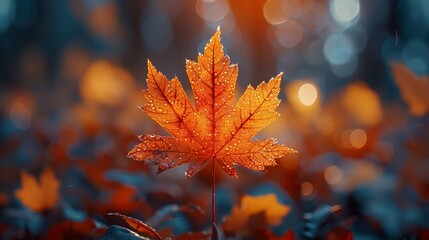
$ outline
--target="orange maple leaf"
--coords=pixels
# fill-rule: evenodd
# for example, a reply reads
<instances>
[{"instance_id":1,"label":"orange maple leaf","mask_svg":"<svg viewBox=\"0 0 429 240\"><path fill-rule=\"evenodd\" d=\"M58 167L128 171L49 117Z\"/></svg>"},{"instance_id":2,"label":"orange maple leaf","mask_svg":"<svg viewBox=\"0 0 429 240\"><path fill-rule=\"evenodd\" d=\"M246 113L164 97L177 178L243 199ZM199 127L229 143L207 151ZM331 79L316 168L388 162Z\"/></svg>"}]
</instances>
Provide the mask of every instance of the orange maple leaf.
<instances>
[{"instance_id":1,"label":"orange maple leaf","mask_svg":"<svg viewBox=\"0 0 429 240\"><path fill-rule=\"evenodd\" d=\"M266 166L276 165L275 159L295 150L276 143L276 139L257 140L251 141L255 134L279 117L279 113L275 111L280 102L278 98L282 73L271 79L268 83L262 82L256 89L249 85L234 107L233 101L236 82L238 75L238 65L230 65L230 58L224 54L220 36L222 32L218 29L205 47L204 54L199 54L197 62L186 60L186 70L194 95L195 107L192 105L178 79L175 77L170 81L148 61L147 89L144 94L148 102L141 107L145 112L172 135L171 137L155 135L147 135L139 136L141 143L136 146L128 153L129 157L143 161L148 164L158 166L158 173L180 165L190 163L185 175L190 177L202 169L210 162L215 161L229 176L238 177L234 164L238 164L251 169L263 171Z\"/></svg>"},{"instance_id":2,"label":"orange maple leaf","mask_svg":"<svg viewBox=\"0 0 429 240\"><path fill-rule=\"evenodd\" d=\"M241 206L239 207L234 206L232 210L231 215L226 220L224 228L229 231L246 231L251 217L262 213L263 220L267 225L274 226L281 224L282 219L290 212L290 207L279 203L277 198L275 194L268 194L266 195L257 196L245 195L241 200ZM257 227L261 227L259 223Z\"/></svg>"},{"instance_id":3,"label":"orange maple leaf","mask_svg":"<svg viewBox=\"0 0 429 240\"><path fill-rule=\"evenodd\" d=\"M40 184L36 179L36 178L25 171L21 171L22 187L15 191L15 196L20 200L22 204L35 211L41 211L52 208L56 205L59 199L59 190L60 184L58 180L55 176L53 171L49 168L44 171L40 177Z\"/></svg>"}]
</instances>

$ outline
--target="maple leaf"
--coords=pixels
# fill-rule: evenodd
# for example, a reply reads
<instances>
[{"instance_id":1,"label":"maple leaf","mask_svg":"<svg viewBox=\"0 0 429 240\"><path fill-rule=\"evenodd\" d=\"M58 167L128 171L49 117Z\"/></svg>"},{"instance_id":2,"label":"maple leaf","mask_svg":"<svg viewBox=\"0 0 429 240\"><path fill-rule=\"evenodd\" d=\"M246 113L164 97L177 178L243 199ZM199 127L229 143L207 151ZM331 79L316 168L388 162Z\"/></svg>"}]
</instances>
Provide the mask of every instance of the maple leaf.
<instances>
[{"instance_id":1,"label":"maple leaf","mask_svg":"<svg viewBox=\"0 0 429 240\"><path fill-rule=\"evenodd\" d=\"M59 180L55 177L54 173L51 169L47 168L40 176L40 184L36 179L36 178L25 171L21 171L22 187L15 191L15 196L20 200L22 204L35 211L41 211L52 208L56 205L59 199L59 195L58 191L60 186Z\"/></svg>"},{"instance_id":2,"label":"maple leaf","mask_svg":"<svg viewBox=\"0 0 429 240\"><path fill-rule=\"evenodd\" d=\"M148 164L158 166L158 173L180 165L190 163L185 175L190 177L202 169L210 162L215 161L230 176L237 177L234 163L255 170L263 171L266 166L276 165L275 159L295 150L276 143L274 139L252 141L253 136L280 116L275 110L281 101L277 98L279 92L282 73L271 79L268 83L262 82L256 89L249 85L234 107L234 94L238 73L238 65L230 65L230 59L224 53L220 37L221 33L219 28L205 47L204 54L199 54L197 62L186 60L186 70L194 96L195 108L190 101L176 76L170 81L148 61L147 90L143 92L148 102L140 108L172 135L171 137L155 135L147 135L139 136L141 143L136 146L128 153L129 157L143 161Z\"/></svg>"},{"instance_id":3,"label":"maple leaf","mask_svg":"<svg viewBox=\"0 0 429 240\"><path fill-rule=\"evenodd\" d=\"M257 222L264 222L268 225L274 226L280 224L284 216L288 214L291 208L280 203L279 203L275 194L266 194L268 195L254 196L246 195L241 199L241 203L240 207L233 207L231 214L227 219L225 223L225 229L229 231L245 231L249 226L251 220L252 222L252 217L258 217L263 218ZM254 222L256 220L253 218ZM257 225L260 227L260 224Z\"/></svg>"}]
</instances>

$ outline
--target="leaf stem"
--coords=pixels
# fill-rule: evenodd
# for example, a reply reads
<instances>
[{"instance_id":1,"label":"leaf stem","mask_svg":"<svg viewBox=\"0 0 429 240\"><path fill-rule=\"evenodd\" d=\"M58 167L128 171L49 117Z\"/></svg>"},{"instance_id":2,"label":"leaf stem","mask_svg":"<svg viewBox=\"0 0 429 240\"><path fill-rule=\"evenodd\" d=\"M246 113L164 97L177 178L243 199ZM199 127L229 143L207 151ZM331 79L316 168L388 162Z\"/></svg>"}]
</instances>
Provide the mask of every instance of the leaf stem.
<instances>
[{"instance_id":1,"label":"leaf stem","mask_svg":"<svg viewBox=\"0 0 429 240\"><path fill-rule=\"evenodd\" d=\"M211 200L212 216L212 236L214 236L214 231L215 231L214 227L216 223L216 217L215 200L215 190L216 186L215 179L215 161L213 157L212 164L212 185L211 183L212 190Z\"/></svg>"}]
</instances>

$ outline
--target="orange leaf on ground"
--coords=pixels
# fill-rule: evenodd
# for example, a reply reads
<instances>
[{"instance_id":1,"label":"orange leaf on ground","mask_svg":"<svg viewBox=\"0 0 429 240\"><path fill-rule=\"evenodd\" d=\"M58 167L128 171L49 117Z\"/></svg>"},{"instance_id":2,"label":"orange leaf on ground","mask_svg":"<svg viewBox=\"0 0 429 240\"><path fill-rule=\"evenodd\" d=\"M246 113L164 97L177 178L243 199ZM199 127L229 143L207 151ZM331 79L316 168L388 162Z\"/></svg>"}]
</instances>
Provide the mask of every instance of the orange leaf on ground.
<instances>
[{"instance_id":1,"label":"orange leaf on ground","mask_svg":"<svg viewBox=\"0 0 429 240\"><path fill-rule=\"evenodd\" d=\"M231 215L226 220L224 228L229 231L244 231L248 228L249 222L254 216L258 215L262 215L264 217L263 221L268 225L273 226L281 224L282 219L290 212L290 207L279 203L275 194L266 194L268 195L254 196L246 195L241 199L241 203L240 207L233 207Z\"/></svg>"},{"instance_id":2,"label":"orange leaf on ground","mask_svg":"<svg viewBox=\"0 0 429 240\"><path fill-rule=\"evenodd\" d=\"M395 82L399 89L402 97L408 104L410 109L410 114L417 116L421 116L425 114L429 111L429 95L427 94L429 90L429 77L419 77L408 69L405 65L398 63L393 63L391 64Z\"/></svg>"},{"instance_id":3,"label":"orange leaf on ground","mask_svg":"<svg viewBox=\"0 0 429 240\"><path fill-rule=\"evenodd\" d=\"M58 191L60 186L60 181L56 178L52 169L47 168L40 176L40 182L37 181L35 177L24 171L21 172L21 188L15 191L15 196L20 200L22 204L31 209L35 211L41 211L46 210L52 208L56 205L58 201L60 196Z\"/></svg>"},{"instance_id":4,"label":"orange leaf on ground","mask_svg":"<svg viewBox=\"0 0 429 240\"><path fill-rule=\"evenodd\" d=\"M235 105L233 101L236 82L238 75L238 65L230 65L230 58L224 54L220 36L221 32L217 30L205 48L204 53L199 55L197 62L186 60L186 71L189 78L194 96L195 108L190 102L179 80L175 77L170 81L148 61L147 88L144 94L148 102L141 107L145 112L173 136L169 137L154 135L139 136L141 142L129 152L128 156L151 165L158 165L158 173L183 164L189 164L186 174L189 178L206 166L209 162L216 161L226 173L234 177L238 176L233 164L238 164L251 169L262 171L268 166L276 165L275 159L295 151L285 146L276 143L275 139L257 140L251 140L256 134L280 116L276 109L280 102L277 97L279 93L282 74L277 75L267 83L263 82L255 89L250 85Z\"/></svg>"}]
</instances>

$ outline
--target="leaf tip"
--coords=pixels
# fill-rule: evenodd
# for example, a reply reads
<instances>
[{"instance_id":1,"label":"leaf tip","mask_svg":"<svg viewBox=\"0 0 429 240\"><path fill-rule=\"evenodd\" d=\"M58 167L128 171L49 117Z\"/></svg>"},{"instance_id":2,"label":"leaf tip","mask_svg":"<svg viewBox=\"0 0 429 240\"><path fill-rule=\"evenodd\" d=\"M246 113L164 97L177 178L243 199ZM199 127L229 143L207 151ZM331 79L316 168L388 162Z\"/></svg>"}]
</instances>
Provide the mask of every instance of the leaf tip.
<instances>
[{"instance_id":1,"label":"leaf tip","mask_svg":"<svg viewBox=\"0 0 429 240\"><path fill-rule=\"evenodd\" d=\"M147 64L148 68L149 66L153 67L153 65L151 61L149 60L151 59L147 59Z\"/></svg>"},{"instance_id":2,"label":"leaf tip","mask_svg":"<svg viewBox=\"0 0 429 240\"><path fill-rule=\"evenodd\" d=\"M299 151L295 150L296 149L289 148L290 153L295 154L299 154Z\"/></svg>"}]
</instances>

